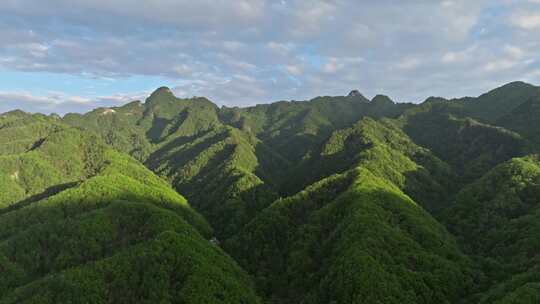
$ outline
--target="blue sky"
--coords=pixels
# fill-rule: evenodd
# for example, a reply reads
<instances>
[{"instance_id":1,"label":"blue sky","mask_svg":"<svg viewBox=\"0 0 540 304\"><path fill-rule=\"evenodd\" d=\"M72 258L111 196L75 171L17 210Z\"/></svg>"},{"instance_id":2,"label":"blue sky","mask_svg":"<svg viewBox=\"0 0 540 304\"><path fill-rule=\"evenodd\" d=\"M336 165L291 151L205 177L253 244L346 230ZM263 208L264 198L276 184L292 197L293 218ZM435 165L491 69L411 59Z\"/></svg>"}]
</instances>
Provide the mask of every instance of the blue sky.
<instances>
[{"instance_id":1,"label":"blue sky","mask_svg":"<svg viewBox=\"0 0 540 304\"><path fill-rule=\"evenodd\" d=\"M112 106L144 98L158 86L170 86L178 97L205 96L220 105L243 106L282 100L302 100L321 95L345 95L352 89L359 89L364 95L387 94L397 101L420 102L431 95L449 97L477 95L507 82L521 80L540 85L540 0L413 0L409 1L301 0L197 0L2 0L0 8L0 112L18 108L32 112L83 112L99 106Z\"/></svg>"}]
</instances>

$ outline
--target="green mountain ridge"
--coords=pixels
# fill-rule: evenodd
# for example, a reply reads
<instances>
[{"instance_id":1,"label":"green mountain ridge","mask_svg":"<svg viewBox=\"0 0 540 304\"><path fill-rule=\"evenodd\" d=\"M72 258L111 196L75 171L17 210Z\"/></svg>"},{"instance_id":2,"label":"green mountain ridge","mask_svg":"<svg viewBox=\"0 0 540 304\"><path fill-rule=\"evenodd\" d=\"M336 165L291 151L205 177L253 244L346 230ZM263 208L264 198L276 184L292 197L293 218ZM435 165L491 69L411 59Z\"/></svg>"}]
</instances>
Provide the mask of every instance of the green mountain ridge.
<instances>
[{"instance_id":1,"label":"green mountain ridge","mask_svg":"<svg viewBox=\"0 0 540 304\"><path fill-rule=\"evenodd\" d=\"M135 160L108 147L98 138L38 115L38 124L52 124L50 133L38 140L39 146L34 146L29 150L0 156L2 180L11 180L2 193L13 191L15 195L2 195L7 208L0 209L0 270L0 303L65 303L69 302L114 303L131 303L144 300L150 303L167 298L184 298L188 302L223 303L253 303L258 301L247 276L232 259L207 240L212 235L211 228L204 219L188 205L187 201L167 184ZM15 127L17 134L24 134L20 128L35 128L27 122L32 116L12 117L8 116L2 130ZM152 273L150 282L144 273ZM25 126L18 123L21 118ZM5 176L13 171L18 173ZM213 287L214 293L208 293Z\"/></svg>"},{"instance_id":2,"label":"green mountain ridge","mask_svg":"<svg viewBox=\"0 0 540 304\"><path fill-rule=\"evenodd\" d=\"M422 175L409 173L424 170L406 156L422 153L422 149L411 143L405 144L407 138L388 138L392 132L371 119L364 119L353 128L363 133L362 138L368 141L359 155L354 169L323 179L294 196L277 201L246 226L244 231L230 241L230 251L246 269L255 274L259 285L277 303L298 303L302 298L307 303L434 303L451 303L466 293L460 294L472 279L471 270L465 257L460 252L452 238L431 216L400 189L405 189L417 195L420 189L412 189L411 185L422 187L424 191L433 191L432 186L420 183ZM429 288L443 281L447 282L445 287ZM380 279L379 283L368 284L370 277ZM409 265L410 259L417 260L419 264ZM390 146L399 143L398 147Z\"/></svg>"},{"instance_id":3,"label":"green mountain ridge","mask_svg":"<svg viewBox=\"0 0 540 304\"><path fill-rule=\"evenodd\" d=\"M479 96L458 99L430 98L420 104L397 103L382 94L369 100L357 91L346 96L318 97L308 101L279 102L243 108L219 107L204 97L177 98L168 87L159 88L144 101L60 117L14 111L0 115L0 270L0 303L156 303L524 303L536 303L540 298L538 207L540 196L538 173L539 132L535 129L540 93L539 87L516 81Z\"/></svg>"},{"instance_id":4,"label":"green mountain ridge","mask_svg":"<svg viewBox=\"0 0 540 304\"><path fill-rule=\"evenodd\" d=\"M525 293L530 293L529 288L534 288L538 291L538 265L540 261L538 250L540 243L540 163L537 155L521 158L515 158L498 166L474 183L466 187L458 194L455 206L448 210L446 221L448 226L461 241L466 250L479 259L484 265L491 284L500 285L482 297L482 303L492 303L505 297L518 299L521 294L526 297ZM515 280L522 280L521 285L515 285ZM532 298L539 299L537 294ZM521 289L526 284L527 288ZM499 290L504 289L504 294Z\"/></svg>"}]
</instances>

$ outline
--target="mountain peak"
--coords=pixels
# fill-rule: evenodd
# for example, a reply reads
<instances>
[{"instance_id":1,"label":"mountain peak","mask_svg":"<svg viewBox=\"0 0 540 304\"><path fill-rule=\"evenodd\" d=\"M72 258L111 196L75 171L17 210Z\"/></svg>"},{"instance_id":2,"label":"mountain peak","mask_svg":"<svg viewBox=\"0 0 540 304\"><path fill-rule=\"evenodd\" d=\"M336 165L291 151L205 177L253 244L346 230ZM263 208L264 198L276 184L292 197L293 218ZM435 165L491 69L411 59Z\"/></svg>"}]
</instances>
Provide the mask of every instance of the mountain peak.
<instances>
[{"instance_id":1,"label":"mountain peak","mask_svg":"<svg viewBox=\"0 0 540 304\"><path fill-rule=\"evenodd\" d=\"M351 91L350 92L348 95L348 97L363 97L363 95L358 91L360 90L355 89Z\"/></svg>"},{"instance_id":2,"label":"mountain peak","mask_svg":"<svg viewBox=\"0 0 540 304\"><path fill-rule=\"evenodd\" d=\"M512 81L514 82L510 82L502 86L503 87L534 87L534 85L528 83L523 81Z\"/></svg>"},{"instance_id":3,"label":"mountain peak","mask_svg":"<svg viewBox=\"0 0 540 304\"><path fill-rule=\"evenodd\" d=\"M430 96L421 103L422 104L434 103L447 102L448 100L442 97L434 96Z\"/></svg>"},{"instance_id":4,"label":"mountain peak","mask_svg":"<svg viewBox=\"0 0 540 304\"><path fill-rule=\"evenodd\" d=\"M163 101L168 101L175 100L176 98L171 89L167 87L164 86L157 89L150 95L146 101L147 104L155 104L160 103Z\"/></svg>"},{"instance_id":5,"label":"mountain peak","mask_svg":"<svg viewBox=\"0 0 540 304\"><path fill-rule=\"evenodd\" d=\"M392 99L385 95L378 94L370 101L374 103L387 104L394 104L394 102Z\"/></svg>"},{"instance_id":6,"label":"mountain peak","mask_svg":"<svg viewBox=\"0 0 540 304\"><path fill-rule=\"evenodd\" d=\"M494 89L493 89L486 93L481 95L480 97L484 96L488 96L498 94L511 94L515 92L520 94L524 92L535 91L539 88L531 84L521 81L515 81L503 85Z\"/></svg>"},{"instance_id":7,"label":"mountain peak","mask_svg":"<svg viewBox=\"0 0 540 304\"><path fill-rule=\"evenodd\" d=\"M169 87L163 86L155 90L151 95L151 96L157 94L165 94L174 95L172 91Z\"/></svg>"},{"instance_id":8,"label":"mountain peak","mask_svg":"<svg viewBox=\"0 0 540 304\"><path fill-rule=\"evenodd\" d=\"M28 116L32 115L19 109L15 109L17 110L12 110L4 113L0 113L0 116L17 116L19 117L24 116Z\"/></svg>"}]
</instances>

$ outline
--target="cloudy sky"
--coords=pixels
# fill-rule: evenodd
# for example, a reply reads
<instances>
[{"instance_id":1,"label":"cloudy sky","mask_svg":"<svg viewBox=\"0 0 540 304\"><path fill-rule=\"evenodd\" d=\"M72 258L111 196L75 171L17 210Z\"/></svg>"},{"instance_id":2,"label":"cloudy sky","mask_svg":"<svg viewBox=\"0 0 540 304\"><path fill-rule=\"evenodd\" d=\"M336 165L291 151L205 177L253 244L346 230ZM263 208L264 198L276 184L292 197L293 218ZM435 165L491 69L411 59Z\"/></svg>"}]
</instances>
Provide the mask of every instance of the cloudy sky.
<instances>
[{"instance_id":1,"label":"cloudy sky","mask_svg":"<svg viewBox=\"0 0 540 304\"><path fill-rule=\"evenodd\" d=\"M163 85L170 86L179 97L206 96L220 105L249 105L280 100L304 100L320 95L343 95L356 88L369 97L381 92L399 101L419 102L432 95L450 97L479 94L509 81L521 80L540 85L540 0L409 0L301 0L54 0L1 0L0 8L0 112L16 108L34 112L59 112L86 111L93 107L117 105L135 99L143 99L154 89Z\"/></svg>"}]
</instances>

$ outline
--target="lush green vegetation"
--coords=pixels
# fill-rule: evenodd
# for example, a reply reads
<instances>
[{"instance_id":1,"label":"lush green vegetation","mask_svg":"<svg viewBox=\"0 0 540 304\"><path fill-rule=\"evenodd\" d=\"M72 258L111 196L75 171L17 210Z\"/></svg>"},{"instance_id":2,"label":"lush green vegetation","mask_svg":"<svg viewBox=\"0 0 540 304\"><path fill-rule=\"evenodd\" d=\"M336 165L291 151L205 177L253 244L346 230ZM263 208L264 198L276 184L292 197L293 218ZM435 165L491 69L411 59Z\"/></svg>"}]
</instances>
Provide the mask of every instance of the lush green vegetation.
<instances>
[{"instance_id":1,"label":"lush green vegetation","mask_svg":"<svg viewBox=\"0 0 540 304\"><path fill-rule=\"evenodd\" d=\"M535 126L538 126L540 122L540 93L538 95L529 99L514 109L509 113L497 120L497 124L514 131L522 135L535 143L537 147L540 145L540 135Z\"/></svg>"},{"instance_id":2,"label":"lush green vegetation","mask_svg":"<svg viewBox=\"0 0 540 304\"><path fill-rule=\"evenodd\" d=\"M259 289L276 303L298 303L303 298L308 303L452 303L467 293L467 289L472 287L473 274L472 265L460 251L449 233L403 191L407 191L427 202L443 188L436 180L449 172L442 162L411 142L407 137L389 122L380 123L370 119L364 119L352 127L335 133L325 146L323 155L339 154L341 150L356 154L352 157L343 157L353 169L323 179L295 195L275 202L247 225L241 233L226 243L229 251L249 272L254 273ZM430 176L426 168L414 162L410 157L415 157L440 176Z\"/></svg>"},{"instance_id":3,"label":"lush green vegetation","mask_svg":"<svg viewBox=\"0 0 540 304\"><path fill-rule=\"evenodd\" d=\"M6 133L12 127L21 136L25 135L24 127L44 127L40 137L27 138L39 142L26 149L7 151L0 158L3 179L10 181L2 190L7 195L1 195L6 208L0 209L0 303L151 303L167 301L194 303L258 303L258 299L247 274L228 256L210 241L212 230L205 220L189 206L186 200L161 179L135 160L108 147L98 138L42 116L33 117L16 113L2 117L7 122L2 129ZM5 138L7 145L12 139Z\"/></svg>"},{"instance_id":4,"label":"lush green vegetation","mask_svg":"<svg viewBox=\"0 0 540 304\"><path fill-rule=\"evenodd\" d=\"M219 108L205 98L177 99L168 88L158 88L144 104L137 102L110 109L98 109L85 115L68 114L63 121L77 127L93 131L114 147L133 156L171 183L175 189L187 197L191 204L206 217L215 228L216 235L222 238L230 237L251 219L258 212L269 205L283 193L291 194L306 186L314 177L300 177L294 186L285 176L299 172L296 164L302 159L308 158L335 130L348 126L364 116L383 117L395 117L412 105L394 103L386 97L378 96L371 102L362 97L320 97L308 102L282 102L245 109L237 108Z\"/></svg>"},{"instance_id":5,"label":"lush green vegetation","mask_svg":"<svg viewBox=\"0 0 540 304\"><path fill-rule=\"evenodd\" d=\"M540 264L539 250L540 246L540 163L536 155L524 158L517 158L498 166L476 182L463 189L457 197L455 206L448 210L446 221L450 228L462 243L466 251L478 259L487 275L485 285L493 289L488 290L483 299L485 303L493 303L497 299L519 297L515 295L511 296L507 293L528 293L532 297L538 299L540 295L538 288L539 280L539 272L536 266Z\"/></svg>"},{"instance_id":6,"label":"lush green vegetation","mask_svg":"<svg viewBox=\"0 0 540 304\"><path fill-rule=\"evenodd\" d=\"M454 171L459 175L463 183L468 183L480 177L496 165L513 157L525 155L529 148L528 142L520 135L500 127L485 124L468 117L463 118L463 109L458 105L443 101L432 100L426 102L418 107L407 112L400 118L399 123L407 134L418 144L429 149L436 155L453 167Z\"/></svg>"},{"instance_id":7,"label":"lush green vegetation","mask_svg":"<svg viewBox=\"0 0 540 304\"><path fill-rule=\"evenodd\" d=\"M522 82L512 82L482 95L477 98L465 98L460 101L464 103L465 111L467 115L487 122L493 123L502 117L508 115L516 108L531 98L536 97L540 95L540 90L538 87Z\"/></svg>"},{"instance_id":8,"label":"lush green vegetation","mask_svg":"<svg viewBox=\"0 0 540 304\"><path fill-rule=\"evenodd\" d=\"M468 303L538 303L540 298L540 162L537 157L540 134L537 130L540 88L516 81L475 98L447 99L431 97L420 105L396 103L381 94L370 100L358 93L340 97L318 97L308 101L281 102L244 108L220 108L205 98L177 99L167 87L159 88L144 103L137 101L119 107L98 109L85 114L68 114L64 118L13 111L0 116L0 303Z\"/></svg>"}]
</instances>

